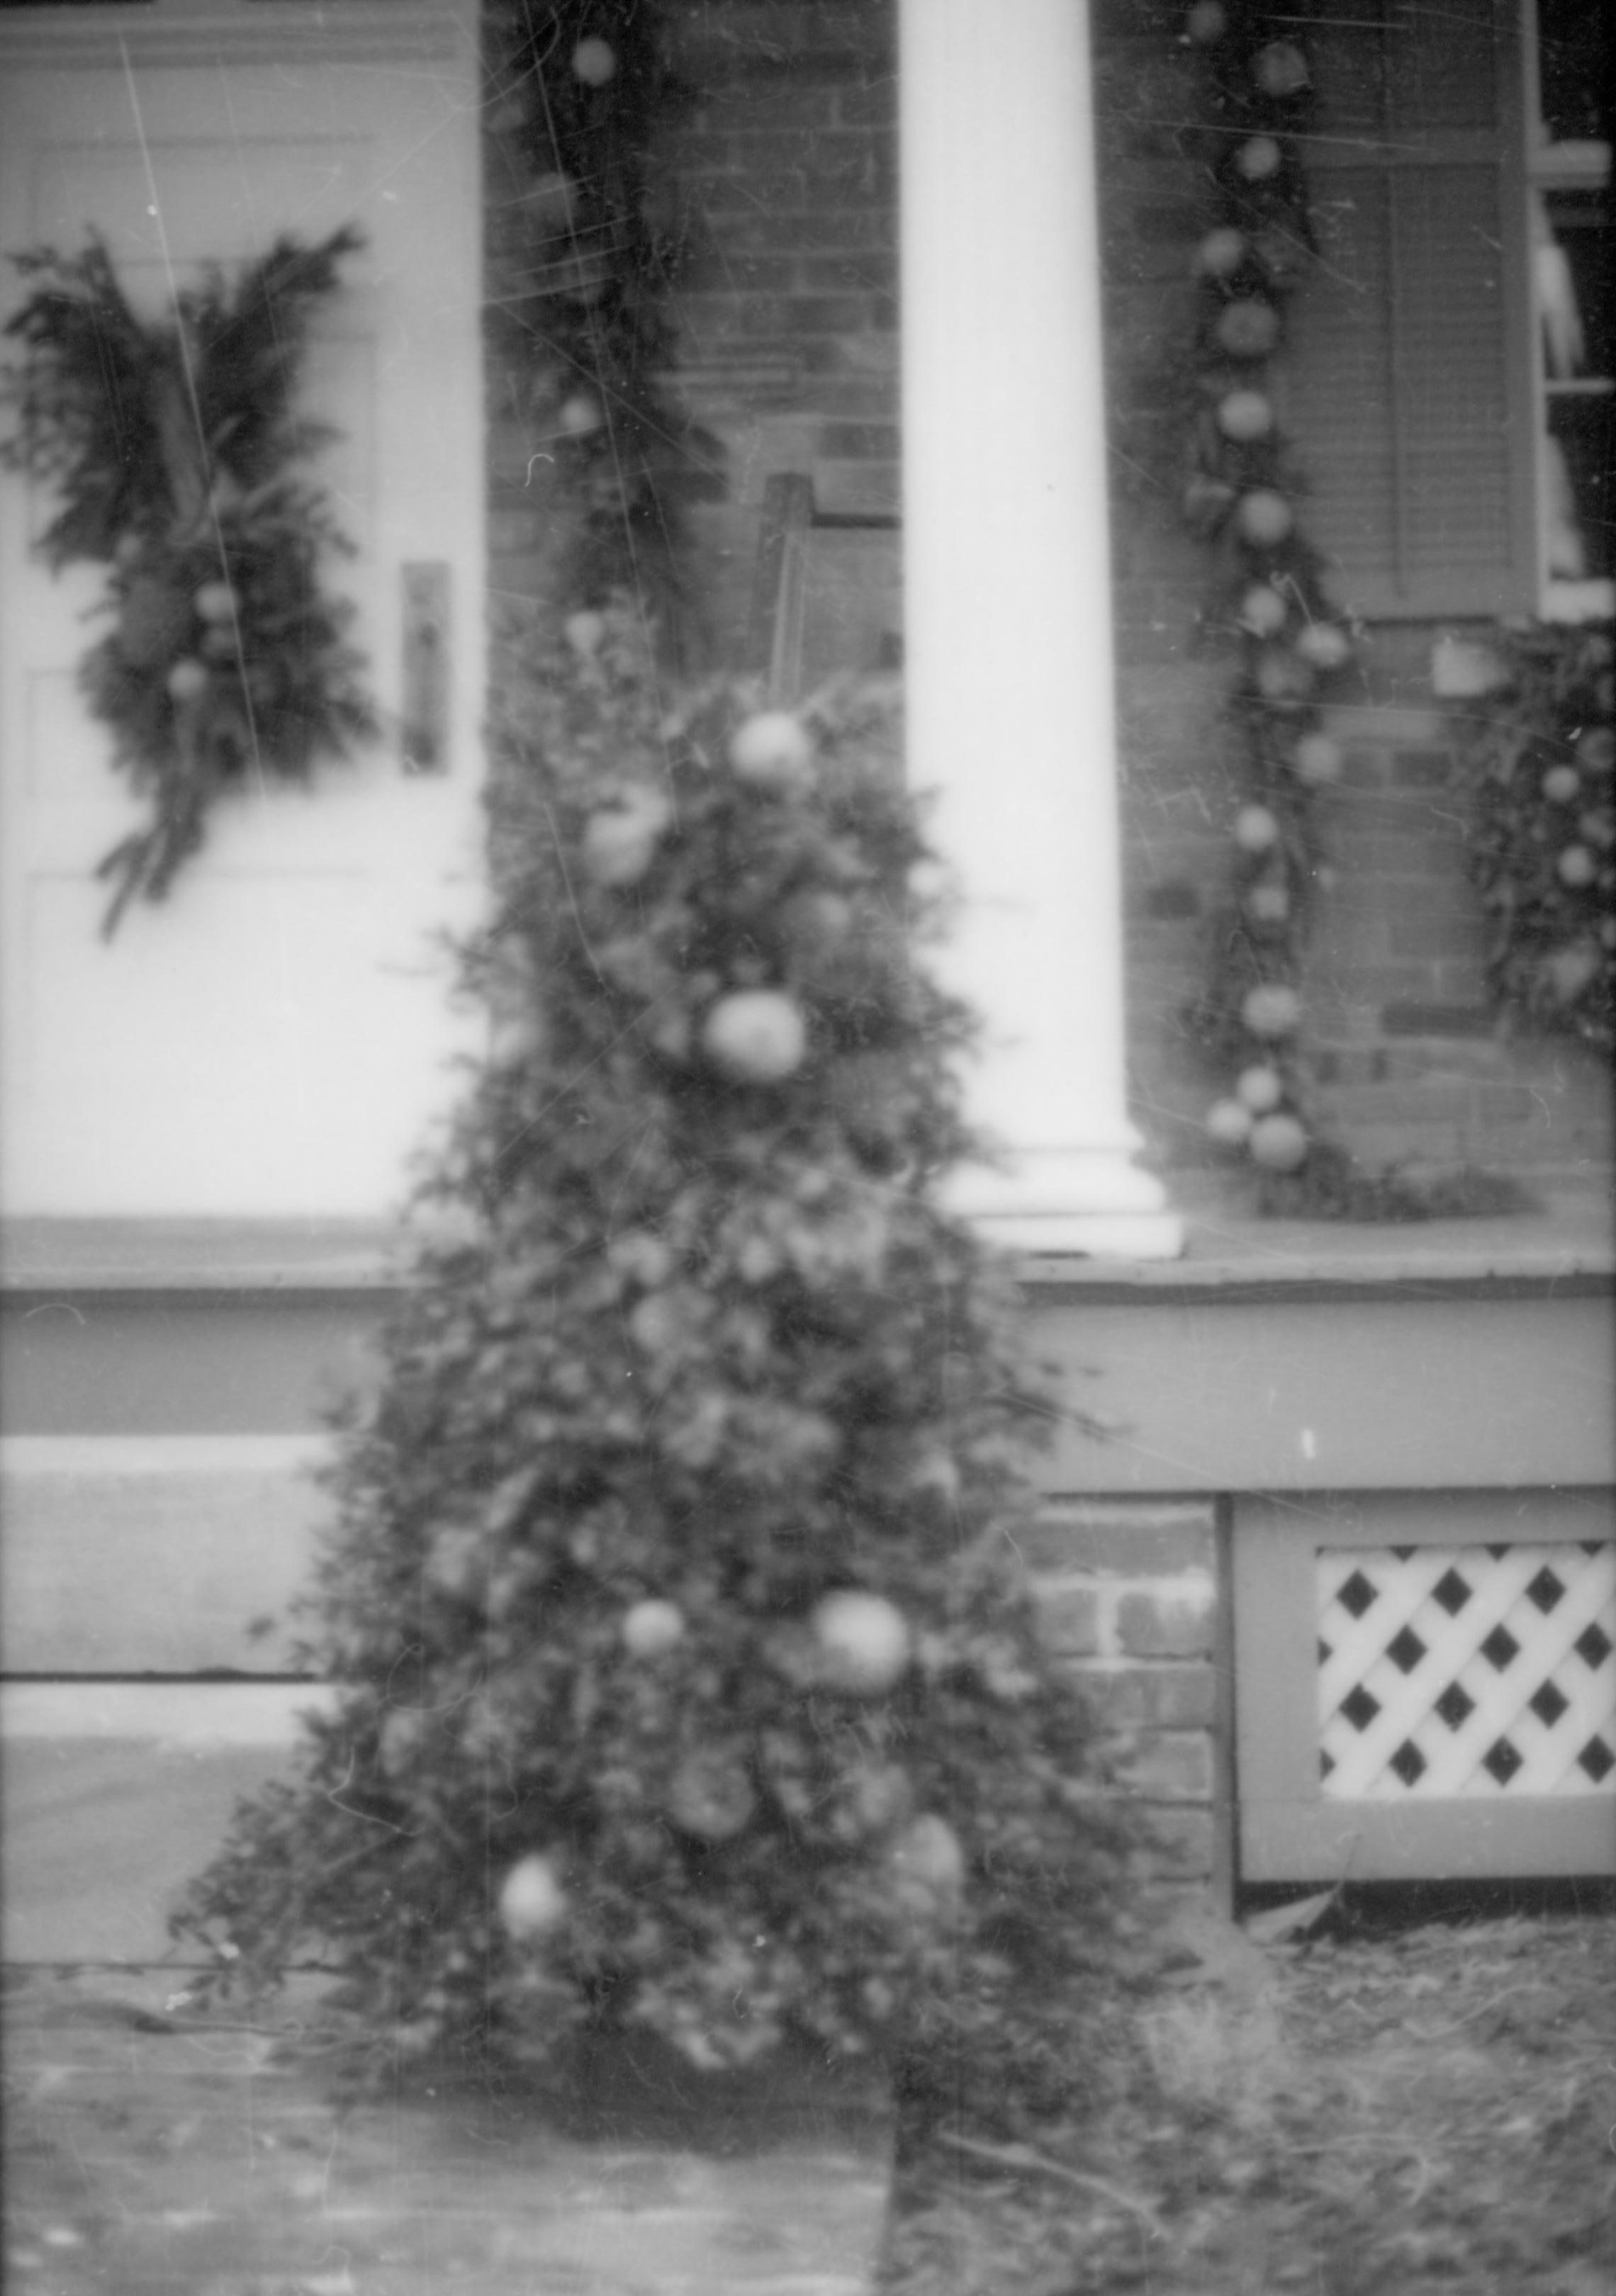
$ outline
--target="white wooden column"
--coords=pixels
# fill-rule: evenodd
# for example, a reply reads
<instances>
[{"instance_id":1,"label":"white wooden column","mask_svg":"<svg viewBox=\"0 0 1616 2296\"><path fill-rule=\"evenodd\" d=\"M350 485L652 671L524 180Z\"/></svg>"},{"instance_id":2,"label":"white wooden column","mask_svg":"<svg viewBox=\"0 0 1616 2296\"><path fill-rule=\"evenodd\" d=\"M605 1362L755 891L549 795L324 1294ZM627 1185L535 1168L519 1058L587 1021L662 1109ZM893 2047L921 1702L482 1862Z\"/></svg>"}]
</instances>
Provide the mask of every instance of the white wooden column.
<instances>
[{"instance_id":1,"label":"white wooden column","mask_svg":"<svg viewBox=\"0 0 1616 2296\"><path fill-rule=\"evenodd\" d=\"M1008 1169L966 1174L955 1201L999 1238L1029 1251L1166 1258L1181 1249L1181 1231L1156 1181L1132 1161L1138 1142L1125 1111L1114 702L1091 80L1086 0L900 0L906 637L911 783L939 793L934 834L961 882L964 902L942 970L985 1021L985 1047L968 1078L974 1120L1008 1152Z\"/></svg>"}]
</instances>

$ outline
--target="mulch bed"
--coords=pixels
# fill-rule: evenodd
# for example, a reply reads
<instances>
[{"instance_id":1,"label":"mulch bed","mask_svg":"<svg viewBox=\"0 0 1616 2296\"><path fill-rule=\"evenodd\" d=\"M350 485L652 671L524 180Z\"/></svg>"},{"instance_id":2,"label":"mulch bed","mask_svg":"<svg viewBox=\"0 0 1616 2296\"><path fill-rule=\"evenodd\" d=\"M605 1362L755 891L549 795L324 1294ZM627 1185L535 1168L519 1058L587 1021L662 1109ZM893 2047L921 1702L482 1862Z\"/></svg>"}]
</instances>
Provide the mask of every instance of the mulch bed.
<instances>
[{"instance_id":1,"label":"mulch bed","mask_svg":"<svg viewBox=\"0 0 1616 2296\"><path fill-rule=\"evenodd\" d=\"M1157 2296L1247 2296L1293 2289L1312 2296L1616 2296L1616 1923L1600 1915L1440 1923L1260 1948L1233 1927L1207 1923L1179 1968L1115 2031L1111 2102L1099 2116L1044 2126L1018 2143L946 2128L901 2159L884 2296L1078 2296L1078 2292L1140 2289Z\"/></svg>"}]
</instances>

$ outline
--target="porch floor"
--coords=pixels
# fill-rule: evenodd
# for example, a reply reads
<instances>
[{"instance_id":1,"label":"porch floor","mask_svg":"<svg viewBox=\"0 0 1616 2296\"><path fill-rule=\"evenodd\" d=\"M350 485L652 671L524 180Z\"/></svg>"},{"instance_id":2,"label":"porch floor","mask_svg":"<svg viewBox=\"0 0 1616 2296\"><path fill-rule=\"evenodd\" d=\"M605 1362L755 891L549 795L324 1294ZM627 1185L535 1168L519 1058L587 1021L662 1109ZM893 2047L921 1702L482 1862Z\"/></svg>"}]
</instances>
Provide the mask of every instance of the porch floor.
<instances>
[{"instance_id":1,"label":"porch floor","mask_svg":"<svg viewBox=\"0 0 1616 2296\"><path fill-rule=\"evenodd\" d=\"M329 1980L301 1978L260 2012L200 2015L184 2001L184 1973L171 1970L5 1972L7 2286L21 2296L420 2296L452 2287L465 2296L865 2296L884 2227L891 2135L883 2103L874 2090L844 2101L800 2068L744 2106L696 2106L682 2094L677 2119L625 2092L580 2129L521 2087L421 2074L363 2103L343 2103L332 2078L360 2037L328 2004Z\"/></svg>"}]
</instances>

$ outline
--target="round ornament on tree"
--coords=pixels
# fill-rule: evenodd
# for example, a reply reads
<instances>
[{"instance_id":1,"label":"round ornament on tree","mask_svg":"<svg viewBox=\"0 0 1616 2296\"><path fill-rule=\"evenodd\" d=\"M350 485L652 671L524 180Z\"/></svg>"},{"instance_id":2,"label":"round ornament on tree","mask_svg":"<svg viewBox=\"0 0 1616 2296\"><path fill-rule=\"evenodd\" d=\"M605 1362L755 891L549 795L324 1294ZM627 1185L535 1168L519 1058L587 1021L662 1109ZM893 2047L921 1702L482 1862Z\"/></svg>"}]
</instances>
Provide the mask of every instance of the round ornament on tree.
<instances>
[{"instance_id":1,"label":"round ornament on tree","mask_svg":"<svg viewBox=\"0 0 1616 2296\"><path fill-rule=\"evenodd\" d=\"M183 657L170 666L165 681L168 693L176 703L185 703L198 699L207 691L210 675L205 662L193 657Z\"/></svg>"},{"instance_id":2,"label":"round ornament on tree","mask_svg":"<svg viewBox=\"0 0 1616 2296\"><path fill-rule=\"evenodd\" d=\"M1236 816L1234 826L1235 841L1247 853L1259 854L1267 851L1279 841L1280 829L1276 817L1267 807L1252 804L1242 808Z\"/></svg>"},{"instance_id":3,"label":"round ornament on tree","mask_svg":"<svg viewBox=\"0 0 1616 2296\"><path fill-rule=\"evenodd\" d=\"M1250 443L1268 436L1274 426L1273 405L1265 393L1253 390L1238 390L1226 394L1218 404L1217 419L1219 429L1231 442Z\"/></svg>"},{"instance_id":4,"label":"round ornament on tree","mask_svg":"<svg viewBox=\"0 0 1616 2296\"><path fill-rule=\"evenodd\" d=\"M906 1673L911 1661L912 1640L908 1625L896 1607L883 1597L848 1589L827 1595L816 1607L810 1622L820 1681L828 1688L858 1697L879 1697L890 1693Z\"/></svg>"},{"instance_id":5,"label":"round ornament on tree","mask_svg":"<svg viewBox=\"0 0 1616 2296\"><path fill-rule=\"evenodd\" d=\"M602 427L603 418L600 406L594 398L579 394L570 398L561 406L557 419L562 431L569 436L580 437L589 435Z\"/></svg>"},{"instance_id":6,"label":"round ornament on tree","mask_svg":"<svg viewBox=\"0 0 1616 2296\"><path fill-rule=\"evenodd\" d=\"M567 1914L567 1899L553 1860L541 1853L531 1853L519 1859L508 1871L498 1892L497 1913L502 1926L512 1939L520 1943L533 1942L554 1932L563 1923Z\"/></svg>"},{"instance_id":7,"label":"round ornament on tree","mask_svg":"<svg viewBox=\"0 0 1616 2296\"><path fill-rule=\"evenodd\" d=\"M662 1598L646 1598L632 1605L624 1616L620 1631L625 1647L635 1658L652 1659L672 1650L684 1641L686 1629L683 1613L674 1603Z\"/></svg>"},{"instance_id":8,"label":"round ornament on tree","mask_svg":"<svg viewBox=\"0 0 1616 2296\"><path fill-rule=\"evenodd\" d=\"M1295 989L1283 983L1267 983L1251 988L1243 1001L1240 1013L1246 1027L1255 1036L1265 1038L1279 1038L1293 1034L1300 1023L1300 1000Z\"/></svg>"},{"instance_id":9,"label":"round ornament on tree","mask_svg":"<svg viewBox=\"0 0 1616 2296\"><path fill-rule=\"evenodd\" d=\"M1555 1000L1563 1004L1572 1004L1595 981L1603 967L1599 949L1586 944L1577 944L1555 952L1547 961L1546 971Z\"/></svg>"},{"instance_id":10,"label":"round ornament on tree","mask_svg":"<svg viewBox=\"0 0 1616 2296\"><path fill-rule=\"evenodd\" d=\"M1237 1079L1235 1089L1240 1103L1253 1114L1267 1113L1278 1106L1284 1096L1284 1083L1279 1072L1266 1064L1253 1064L1243 1070Z\"/></svg>"},{"instance_id":11,"label":"round ornament on tree","mask_svg":"<svg viewBox=\"0 0 1616 2296\"><path fill-rule=\"evenodd\" d=\"M760 787L786 791L802 787L811 776L814 752L813 741L798 718L785 711L765 711L746 718L735 731L729 746L729 762L738 776Z\"/></svg>"},{"instance_id":12,"label":"round ornament on tree","mask_svg":"<svg viewBox=\"0 0 1616 2296\"><path fill-rule=\"evenodd\" d=\"M1238 147L1235 155L1235 165L1237 171L1246 181L1254 183L1267 181L1277 174L1283 163L1283 149L1276 139L1265 134L1250 137Z\"/></svg>"},{"instance_id":13,"label":"round ornament on tree","mask_svg":"<svg viewBox=\"0 0 1616 2296\"><path fill-rule=\"evenodd\" d=\"M1252 1128L1249 1146L1251 1158L1262 1168L1280 1174L1297 1170L1306 1160L1309 1144L1305 1128L1296 1118L1282 1111L1258 1118Z\"/></svg>"},{"instance_id":14,"label":"round ornament on tree","mask_svg":"<svg viewBox=\"0 0 1616 2296\"><path fill-rule=\"evenodd\" d=\"M193 602L197 614L205 620L222 623L233 620L238 610L239 601L235 590L229 582L222 579L203 584L195 593Z\"/></svg>"},{"instance_id":15,"label":"round ornament on tree","mask_svg":"<svg viewBox=\"0 0 1616 2296\"><path fill-rule=\"evenodd\" d=\"M734 1082L759 1086L783 1082L800 1069L808 1054L808 1030L801 1010L790 996L775 989L740 990L718 1000L708 1013L700 1033L702 1050L712 1065Z\"/></svg>"},{"instance_id":16,"label":"round ornament on tree","mask_svg":"<svg viewBox=\"0 0 1616 2296\"><path fill-rule=\"evenodd\" d=\"M1282 323L1275 305L1259 297L1246 297L1228 303L1217 319L1214 332L1218 344L1232 358L1255 360L1267 357L1278 345Z\"/></svg>"},{"instance_id":17,"label":"round ornament on tree","mask_svg":"<svg viewBox=\"0 0 1616 2296\"><path fill-rule=\"evenodd\" d=\"M1259 548L1274 548L1289 537L1294 527L1294 515L1288 499L1276 488L1254 488L1240 496L1235 513L1236 523L1243 538Z\"/></svg>"},{"instance_id":18,"label":"round ornament on tree","mask_svg":"<svg viewBox=\"0 0 1616 2296\"><path fill-rule=\"evenodd\" d=\"M1298 634L1295 642L1297 652L1312 667L1325 671L1333 671L1344 666L1351 659L1352 648L1350 638L1339 624L1327 621L1308 622Z\"/></svg>"},{"instance_id":19,"label":"round ornament on tree","mask_svg":"<svg viewBox=\"0 0 1616 2296\"><path fill-rule=\"evenodd\" d=\"M715 1844L732 1841L744 1831L759 1806L743 1752L737 1747L719 1747L689 1755L680 1763L669 1785L668 1812L677 1828L691 1837Z\"/></svg>"},{"instance_id":20,"label":"round ornament on tree","mask_svg":"<svg viewBox=\"0 0 1616 2296\"><path fill-rule=\"evenodd\" d=\"M585 830L581 855L584 867L594 882L606 888L619 889L638 883L649 870L660 840L671 819L671 807L657 791L646 791L633 793L595 815Z\"/></svg>"},{"instance_id":21,"label":"round ornament on tree","mask_svg":"<svg viewBox=\"0 0 1616 2296\"><path fill-rule=\"evenodd\" d=\"M963 1898L967 1870L963 1849L954 1830L941 1818L929 1813L915 1819L894 1841L887 1861L894 1898L910 1914L928 1923L944 1923L957 1916Z\"/></svg>"},{"instance_id":22,"label":"round ornament on tree","mask_svg":"<svg viewBox=\"0 0 1616 2296\"><path fill-rule=\"evenodd\" d=\"M1227 14L1222 0L1195 0L1185 19L1185 37L1196 45L1211 45L1221 39L1227 30Z\"/></svg>"},{"instance_id":23,"label":"round ornament on tree","mask_svg":"<svg viewBox=\"0 0 1616 2296\"><path fill-rule=\"evenodd\" d=\"M1284 628L1290 611L1286 602L1270 584L1262 583L1251 586L1241 596L1239 618L1242 627L1254 636L1265 638L1276 637Z\"/></svg>"},{"instance_id":24,"label":"round ornament on tree","mask_svg":"<svg viewBox=\"0 0 1616 2296\"><path fill-rule=\"evenodd\" d=\"M1212 278L1228 278L1237 272L1248 255L1248 245L1243 234L1235 226L1217 226L1206 234L1198 244L1194 260L1194 269L1202 275Z\"/></svg>"},{"instance_id":25,"label":"round ornament on tree","mask_svg":"<svg viewBox=\"0 0 1616 2296\"><path fill-rule=\"evenodd\" d=\"M1277 102L1297 95L1309 85L1308 65L1301 50L1292 41L1276 40L1259 48L1252 61L1252 75L1261 93Z\"/></svg>"},{"instance_id":26,"label":"round ornament on tree","mask_svg":"<svg viewBox=\"0 0 1616 2296\"><path fill-rule=\"evenodd\" d=\"M1222 1144L1233 1147L1244 1146L1251 1131L1253 1119L1251 1111L1237 1099L1225 1098L1215 1103L1208 1111L1205 1120L1206 1129L1211 1137Z\"/></svg>"},{"instance_id":27,"label":"round ornament on tree","mask_svg":"<svg viewBox=\"0 0 1616 2296\"><path fill-rule=\"evenodd\" d=\"M606 623L603 616L593 610L584 609L569 615L563 624L563 635L569 646L582 659L590 660L598 652L606 635Z\"/></svg>"},{"instance_id":28,"label":"round ornament on tree","mask_svg":"<svg viewBox=\"0 0 1616 2296\"><path fill-rule=\"evenodd\" d=\"M1306 786L1319 787L1333 783L1339 779L1342 764L1342 754L1339 744L1330 736L1321 732L1314 731L1303 734L1298 742L1292 755L1293 767L1298 777Z\"/></svg>"},{"instance_id":29,"label":"round ornament on tree","mask_svg":"<svg viewBox=\"0 0 1616 2296\"><path fill-rule=\"evenodd\" d=\"M607 41L598 37L589 37L580 41L573 51L571 67L574 75L587 86L598 88L606 85L615 77L618 68L617 55Z\"/></svg>"},{"instance_id":30,"label":"round ornament on tree","mask_svg":"<svg viewBox=\"0 0 1616 2296\"><path fill-rule=\"evenodd\" d=\"M1595 855L1586 845L1573 844L1563 849L1556 860L1556 872L1563 883L1571 890L1582 890L1593 884L1598 873Z\"/></svg>"}]
</instances>

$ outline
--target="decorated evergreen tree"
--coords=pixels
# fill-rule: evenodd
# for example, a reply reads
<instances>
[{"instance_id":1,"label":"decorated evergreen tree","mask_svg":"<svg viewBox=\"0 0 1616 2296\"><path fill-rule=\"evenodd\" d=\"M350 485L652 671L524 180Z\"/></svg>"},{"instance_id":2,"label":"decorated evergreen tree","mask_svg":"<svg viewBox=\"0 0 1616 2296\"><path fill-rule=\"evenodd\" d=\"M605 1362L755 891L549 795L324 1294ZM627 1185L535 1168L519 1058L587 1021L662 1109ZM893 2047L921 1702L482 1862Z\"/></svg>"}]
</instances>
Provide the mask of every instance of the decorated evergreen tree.
<instances>
[{"instance_id":1,"label":"decorated evergreen tree","mask_svg":"<svg viewBox=\"0 0 1616 2296\"><path fill-rule=\"evenodd\" d=\"M471 986L493 1012L495 1046L425 1192L443 1219L388 1343L379 1398L348 1431L334 1479L341 1505L316 1597L312 1660L339 1685L334 1711L309 1723L299 1775L247 1805L179 1925L210 1944L224 1981L272 1980L302 1950L341 1966L379 2037L406 2054L457 2041L533 2056L583 2027L648 2026L701 2068L749 2064L792 2035L843 2057L988 2030L1010 1990L1093 1955L1106 1923L1115 1840L1087 1771L1082 1718L1044 1660L1015 1565L1022 1456L1051 1406L1019 1357L1011 1299L972 1233L939 1210L935 1183L968 1145L949 1062L969 1026L912 955L935 872L892 766L887 702L849 689L788 716L720 684L669 708L627 608L574 613L556 650L506 683L494 843L506 864L499 924L471 955Z\"/></svg>"}]
</instances>

